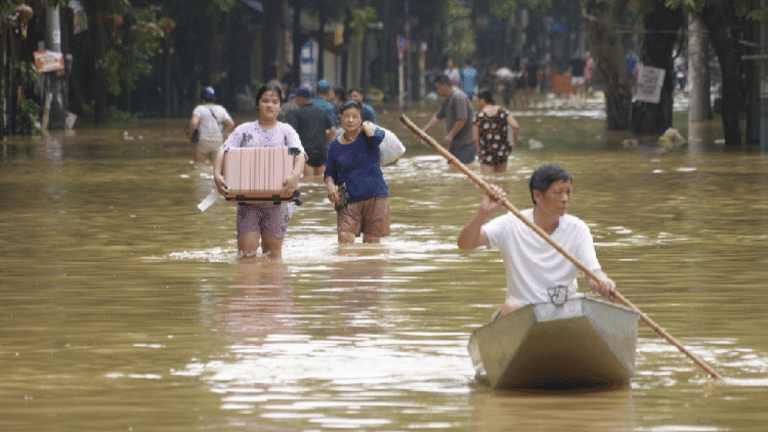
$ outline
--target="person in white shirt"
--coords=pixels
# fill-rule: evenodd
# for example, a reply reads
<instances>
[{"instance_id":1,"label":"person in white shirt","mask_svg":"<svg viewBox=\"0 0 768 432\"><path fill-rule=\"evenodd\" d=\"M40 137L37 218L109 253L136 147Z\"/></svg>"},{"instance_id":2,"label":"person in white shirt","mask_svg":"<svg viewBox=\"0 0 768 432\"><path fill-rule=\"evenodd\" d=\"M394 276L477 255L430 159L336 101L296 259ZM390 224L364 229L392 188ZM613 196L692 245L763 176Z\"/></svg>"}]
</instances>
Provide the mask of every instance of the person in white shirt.
<instances>
[{"instance_id":1,"label":"person in white shirt","mask_svg":"<svg viewBox=\"0 0 768 432\"><path fill-rule=\"evenodd\" d=\"M215 103L215 92L213 88L209 86L201 90L201 100L200 104L196 106L190 119L187 134L191 142L195 143L195 164L205 164L207 160L212 160L227 137L234 130L235 125L230 115L224 107ZM198 131L197 142L194 138L194 133L196 129Z\"/></svg>"},{"instance_id":2,"label":"person in white shirt","mask_svg":"<svg viewBox=\"0 0 768 432\"><path fill-rule=\"evenodd\" d=\"M451 83L455 86L460 86L461 82L461 77L460 70L455 65L452 59L448 59L447 62L446 67L443 73L445 75L450 79Z\"/></svg>"},{"instance_id":3,"label":"person in white shirt","mask_svg":"<svg viewBox=\"0 0 768 432\"><path fill-rule=\"evenodd\" d=\"M492 185L493 196L485 194L479 208L462 230L458 239L458 247L463 250L470 250L483 246L500 250L506 268L507 282L507 294L505 302L496 316L501 317L530 304L550 301L548 288L567 287L569 298L575 295L578 287L577 278L580 271L577 267L511 212L487 222L502 206L501 202L507 196L500 187ZM529 185L534 207L521 211L523 215L538 226L561 246L598 276L598 280L587 278L587 282L592 290L613 301L616 291L616 283L602 270L596 255L590 230L582 220L566 213L571 203L573 178L569 172L555 164L545 164L533 172Z\"/></svg>"}]
</instances>

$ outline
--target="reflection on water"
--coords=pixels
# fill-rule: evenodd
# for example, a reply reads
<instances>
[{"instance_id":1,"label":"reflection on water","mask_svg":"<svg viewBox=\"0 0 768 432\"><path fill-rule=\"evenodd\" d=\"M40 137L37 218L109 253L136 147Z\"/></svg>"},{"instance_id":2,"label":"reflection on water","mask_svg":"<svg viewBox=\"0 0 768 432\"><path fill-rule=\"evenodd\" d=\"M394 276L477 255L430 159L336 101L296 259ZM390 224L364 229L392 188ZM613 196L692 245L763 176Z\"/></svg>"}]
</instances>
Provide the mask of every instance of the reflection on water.
<instances>
[{"instance_id":1,"label":"reflection on water","mask_svg":"<svg viewBox=\"0 0 768 432\"><path fill-rule=\"evenodd\" d=\"M244 259L237 264L238 278L238 284L231 286L231 290L236 290L237 295L227 301L223 310L215 315L217 323L217 329L228 335L241 336L249 339L256 338L260 339L273 335L294 334L296 323L293 318L295 311L294 305L293 292L290 282L289 270L286 265L280 262L274 263L267 263L250 259Z\"/></svg>"},{"instance_id":2,"label":"reflection on water","mask_svg":"<svg viewBox=\"0 0 768 432\"><path fill-rule=\"evenodd\" d=\"M470 395L469 402L472 409L472 426L469 430L488 432L516 430L535 431L587 430L594 431L633 431L637 429L631 390L621 390L612 392L573 394L529 394L509 392L499 392L492 394L478 390Z\"/></svg>"},{"instance_id":3,"label":"reflection on water","mask_svg":"<svg viewBox=\"0 0 768 432\"><path fill-rule=\"evenodd\" d=\"M466 348L470 332L487 321L504 296L505 277L499 254L488 250L459 252L455 238L480 201L480 190L424 147L410 147L405 159L383 169L392 194L392 234L379 245L337 245L334 214L319 177L301 183L304 205L297 208L285 242L283 263L238 258L235 241L235 207L221 199L203 213L195 207L212 190L211 168L194 169L190 146L179 137L182 121L149 121L142 128L78 131L74 134L4 143L0 171L0 246L3 250L0 280L0 430L153 430L162 432L200 430L548 430L759 431L768 419L768 340L764 337L768 232L768 158L764 155L723 153L696 139L694 126L689 126L689 147L676 152L642 148L579 153L517 150L507 173L486 177L507 189L511 202L521 209L531 205L526 179L539 164L551 161L567 167L576 176L572 212L587 221L595 237L599 260L624 295L726 378L726 385L713 385L703 371L644 325L640 326L636 370L630 389L609 392L546 395L494 392L476 378Z\"/></svg>"}]
</instances>

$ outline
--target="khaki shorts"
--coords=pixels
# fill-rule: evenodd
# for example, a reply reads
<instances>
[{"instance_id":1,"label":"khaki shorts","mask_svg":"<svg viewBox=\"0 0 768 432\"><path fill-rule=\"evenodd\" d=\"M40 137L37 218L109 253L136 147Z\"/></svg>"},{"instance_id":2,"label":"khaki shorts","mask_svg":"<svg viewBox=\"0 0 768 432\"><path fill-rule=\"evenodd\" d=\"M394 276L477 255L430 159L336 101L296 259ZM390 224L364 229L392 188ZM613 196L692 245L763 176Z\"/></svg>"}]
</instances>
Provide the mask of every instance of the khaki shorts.
<instances>
[{"instance_id":1,"label":"khaki shorts","mask_svg":"<svg viewBox=\"0 0 768 432\"><path fill-rule=\"evenodd\" d=\"M337 215L337 228L339 232L348 232L358 236L362 233L366 235L381 237L387 237L390 233L390 216L389 197L385 196L347 204L346 207L339 211Z\"/></svg>"},{"instance_id":2,"label":"khaki shorts","mask_svg":"<svg viewBox=\"0 0 768 432\"><path fill-rule=\"evenodd\" d=\"M202 153L207 154L216 153L219 149L223 143L223 138L205 138L207 139L202 139L198 141L197 145L197 149Z\"/></svg>"}]
</instances>

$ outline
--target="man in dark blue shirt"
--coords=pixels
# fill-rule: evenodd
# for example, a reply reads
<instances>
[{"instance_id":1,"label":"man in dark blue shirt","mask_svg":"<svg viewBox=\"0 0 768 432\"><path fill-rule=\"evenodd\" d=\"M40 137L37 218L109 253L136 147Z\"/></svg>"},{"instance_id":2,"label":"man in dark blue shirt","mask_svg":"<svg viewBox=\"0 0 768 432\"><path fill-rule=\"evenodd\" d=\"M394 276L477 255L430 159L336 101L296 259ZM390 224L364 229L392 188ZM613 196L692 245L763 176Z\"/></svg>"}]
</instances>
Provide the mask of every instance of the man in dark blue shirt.
<instances>
[{"instance_id":1,"label":"man in dark blue shirt","mask_svg":"<svg viewBox=\"0 0 768 432\"><path fill-rule=\"evenodd\" d=\"M311 101L314 105L324 110L329 117L335 128L340 128L341 126L336 109L333 103L326 99L331 91L331 85L327 80L321 79L316 86L316 95Z\"/></svg>"},{"instance_id":2,"label":"man in dark blue shirt","mask_svg":"<svg viewBox=\"0 0 768 432\"><path fill-rule=\"evenodd\" d=\"M298 134L308 158L304 170L304 177L320 175L324 173L327 154L327 145L335 136L335 128L326 112L312 103L312 92L307 86L297 88L295 101L299 108L294 113L291 124Z\"/></svg>"}]
</instances>

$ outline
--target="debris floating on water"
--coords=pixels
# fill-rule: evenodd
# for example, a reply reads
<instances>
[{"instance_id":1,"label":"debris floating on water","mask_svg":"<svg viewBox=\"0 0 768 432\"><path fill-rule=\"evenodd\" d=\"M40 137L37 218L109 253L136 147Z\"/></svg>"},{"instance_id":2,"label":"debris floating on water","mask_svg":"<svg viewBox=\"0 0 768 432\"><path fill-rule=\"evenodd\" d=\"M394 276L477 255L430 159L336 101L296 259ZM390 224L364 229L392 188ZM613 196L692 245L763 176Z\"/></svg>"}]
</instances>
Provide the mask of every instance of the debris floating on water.
<instances>
[{"instance_id":1,"label":"debris floating on water","mask_svg":"<svg viewBox=\"0 0 768 432\"><path fill-rule=\"evenodd\" d=\"M686 142L685 138L680 134L680 132L673 128L668 128L665 132L659 139L659 145L663 147L672 148L679 147L683 146Z\"/></svg>"},{"instance_id":2,"label":"debris floating on water","mask_svg":"<svg viewBox=\"0 0 768 432\"><path fill-rule=\"evenodd\" d=\"M637 147L638 143L638 140L636 139L624 139L621 144L625 148L633 148Z\"/></svg>"},{"instance_id":3,"label":"debris floating on water","mask_svg":"<svg viewBox=\"0 0 768 432\"><path fill-rule=\"evenodd\" d=\"M210 194L202 201L197 205L198 209L202 212L203 212L209 208L209 207L215 203L219 196L219 195L215 189L212 189Z\"/></svg>"}]
</instances>

